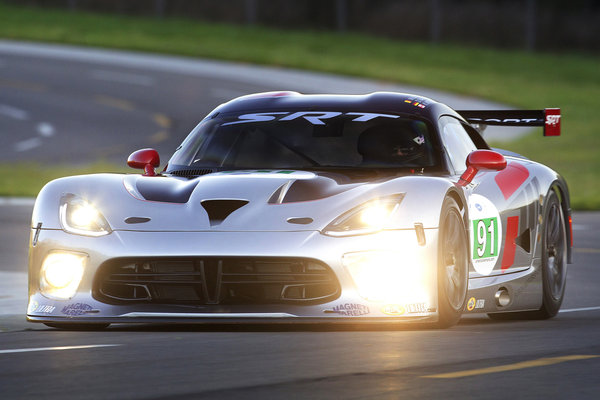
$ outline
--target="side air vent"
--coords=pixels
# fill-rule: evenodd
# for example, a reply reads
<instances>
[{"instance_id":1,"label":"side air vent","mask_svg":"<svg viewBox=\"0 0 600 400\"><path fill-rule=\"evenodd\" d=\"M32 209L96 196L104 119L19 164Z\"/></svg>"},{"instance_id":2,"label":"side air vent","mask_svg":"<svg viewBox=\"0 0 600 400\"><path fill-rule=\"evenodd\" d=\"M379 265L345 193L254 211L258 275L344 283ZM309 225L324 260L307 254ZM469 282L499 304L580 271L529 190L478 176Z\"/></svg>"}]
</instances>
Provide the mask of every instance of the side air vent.
<instances>
[{"instance_id":1,"label":"side air vent","mask_svg":"<svg viewBox=\"0 0 600 400\"><path fill-rule=\"evenodd\" d=\"M350 189L356 185L346 184L348 185L340 185L334 180L330 178L321 176L314 177L316 178L289 181L274 192L268 201L269 204L282 204L294 202L311 201L322 199L341 193Z\"/></svg>"},{"instance_id":2,"label":"side air vent","mask_svg":"<svg viewBox=\"0 0 600 400\"><path fill-rule=\"evenodd\" d=\"M217 199L219 200L205 200L201 202L201 204L208 214L211 226L218 225L232 213L238 209L246 205L248 202L247 200Z\"/></svg>"},{"instance_id":3,"label":"side air vent","mask_svg":"<svg viewBox=\"0 0 600 400\"><path fill-rule=\"evenodd\" d=\"M531 233L530 229L526 229L520 236L515 239L515 243L529 253L531 252Z\"/></svg>"},{"instance_id":4,"label":"side air vent","mask_svg":"<svg viewBox=\"0 0 600 400\"><path fill-rule=\"evenodd\" d=\"M151 219L152 218L144 217L129 217L125 219L124 222L128 224L136 224L149 222Z\"/></svg>"}]
</instances>

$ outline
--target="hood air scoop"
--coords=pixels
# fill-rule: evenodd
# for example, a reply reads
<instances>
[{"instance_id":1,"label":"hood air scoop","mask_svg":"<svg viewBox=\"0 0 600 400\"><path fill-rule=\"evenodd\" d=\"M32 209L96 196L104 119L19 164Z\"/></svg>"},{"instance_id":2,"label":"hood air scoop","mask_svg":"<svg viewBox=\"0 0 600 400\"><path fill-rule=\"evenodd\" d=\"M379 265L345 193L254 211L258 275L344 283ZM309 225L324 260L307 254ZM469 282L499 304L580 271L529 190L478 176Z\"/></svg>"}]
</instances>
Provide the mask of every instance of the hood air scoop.
<instances>
[{"instance_id":1,"label":"hood air scoop","mask_svg":"<svg viewBox=\"0 0 600 400\"><path fill-rule=\"evenodd\" d=\"M208 215L211 227L212 226L218 225L232 213L247 204L249 202L246 200L224 199L217 199L213 200L205 200L200 203L206 211Z\"/></svg>"}]
</instances>

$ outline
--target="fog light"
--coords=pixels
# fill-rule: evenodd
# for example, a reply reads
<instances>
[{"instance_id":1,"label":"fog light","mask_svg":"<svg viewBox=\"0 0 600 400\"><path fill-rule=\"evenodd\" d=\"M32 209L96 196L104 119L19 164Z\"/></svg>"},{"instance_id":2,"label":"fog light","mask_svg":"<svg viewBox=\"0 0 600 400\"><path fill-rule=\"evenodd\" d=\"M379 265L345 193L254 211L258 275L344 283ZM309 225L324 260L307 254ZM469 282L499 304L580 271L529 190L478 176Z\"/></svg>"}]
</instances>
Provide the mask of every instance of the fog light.
<instances>
[{"instance_id":1,"label":"fog light","mask_svg":"<svg viewBox=\"0 0 600 400\"><path fill-rule=\"evenodd\" d=\"M350 274L360 295L369 301L400 304L429 303L428 282L427 275L424 267L416 258L412 252L382 251L369 251L365 252L348 253L343 256L342 263Z\"/></svg>"},{"instance_id":2,"label":"fog light","mask_svg":"<svg viewBox=\"0 0 600 400\"><path fill-rule=\"evenodd\" d=\"M42 265L40 279L40 287L43 294L48 297L58 299L68 299L74 296L82 279L87 256L82 254L62 252L52 252L46 256Z\"/></svg>"}]
</instances>

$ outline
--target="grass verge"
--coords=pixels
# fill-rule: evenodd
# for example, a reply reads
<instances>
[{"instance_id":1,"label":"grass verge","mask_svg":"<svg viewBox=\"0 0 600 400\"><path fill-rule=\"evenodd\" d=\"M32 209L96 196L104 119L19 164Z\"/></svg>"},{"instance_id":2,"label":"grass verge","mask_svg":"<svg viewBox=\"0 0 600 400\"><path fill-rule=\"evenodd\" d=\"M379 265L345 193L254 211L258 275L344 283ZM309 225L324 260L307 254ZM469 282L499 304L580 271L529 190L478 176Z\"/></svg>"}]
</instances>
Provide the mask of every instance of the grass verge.
<instances>
[{"instance_id":1,"label":"grass verge","mask_svg":"<svg viewBox=\"0 0 600 400\"><path fill-rule=\"evenodd\" d=\"M64 165L54 166L49 166L32 163L22 163L10 164L0 163L0 195L4 196L19 197L34 197L47 182L64 176L88 174L102 172L125 173L134 173L134 170L125 166L119 166L105 162L97 162L92 164L81 166Z\"/></svg>"},{"instance_id":2,"label":"grass verge","mask_svg":"<svg viewBox=\"0 0 600 400\"><path fill-rule=\"evenodd\" d=\"M600 58L573 54L536 54L446 45L432 46L428 44L396 41L355 34L277 30L258 27L233 26L180 19L157 20L152 18L117 16L11 6L0 3L0 37L12 39L43 41L144 51L221 59L322 71L430 87L499 101L521 108L561 107L563 135L559 138L541 138L541 132L501 146L549 165L565 176L570 186L573 206L578 209L600 209L600 186L596 175L600 168L600 136L596 131L600 123ZM0 194L12 194L4 189L11 186L0 183ZM56 167L57 172L71 174L68 167ZM33 194L34 186L26 190L23 184L23 194Z\"/></svg>"}]
</instances>

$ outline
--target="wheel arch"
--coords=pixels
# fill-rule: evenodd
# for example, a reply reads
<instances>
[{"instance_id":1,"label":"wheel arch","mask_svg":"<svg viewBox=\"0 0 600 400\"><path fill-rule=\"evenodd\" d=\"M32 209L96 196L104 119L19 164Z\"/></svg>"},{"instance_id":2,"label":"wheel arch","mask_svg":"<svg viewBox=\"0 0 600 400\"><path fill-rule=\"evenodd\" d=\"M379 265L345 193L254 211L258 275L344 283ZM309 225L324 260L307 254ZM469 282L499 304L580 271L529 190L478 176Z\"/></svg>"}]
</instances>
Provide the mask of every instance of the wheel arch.
<instances>
[{"instance_id":1,"label":"wheel arch","mask_svg":"<svg viewBox=\"0 0 600 400\"><path fill-rule=\"evenodd\" d=\"M572 246L573 242L572 221L572 212L570 204L570 199L568 187L565 180L559 175L558 178L551 184L549 190L556 192L564 217L565 228L567 236L567 261L569 264L573 263L573 255Z\"/></svg>"}]
</instances>

